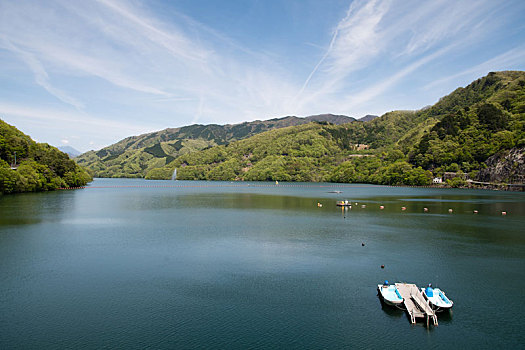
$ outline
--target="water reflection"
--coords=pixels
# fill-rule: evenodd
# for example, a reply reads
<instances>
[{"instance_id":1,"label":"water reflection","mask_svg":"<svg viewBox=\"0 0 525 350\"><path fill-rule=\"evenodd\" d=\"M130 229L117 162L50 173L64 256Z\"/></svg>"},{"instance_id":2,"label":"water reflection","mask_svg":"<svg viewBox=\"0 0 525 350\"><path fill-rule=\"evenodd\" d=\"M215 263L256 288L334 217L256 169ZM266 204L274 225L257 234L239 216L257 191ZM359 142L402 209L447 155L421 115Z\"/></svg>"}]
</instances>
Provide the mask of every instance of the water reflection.
<instances>
[{"instance_id":1,"label":"water reflection","mask_svg":"<svg viewBox=\"0 0 525 350\"><path fill-rule=\"evenodd\" d=\"M73 209L75 202L75 197L79 193L72 191L55 191L57 192L37 193L32 193L8 195L0 196L0 226L17 225L29 225L47 221L55 221L59 220L70 211Z\"/></svg>"}]
</instances>

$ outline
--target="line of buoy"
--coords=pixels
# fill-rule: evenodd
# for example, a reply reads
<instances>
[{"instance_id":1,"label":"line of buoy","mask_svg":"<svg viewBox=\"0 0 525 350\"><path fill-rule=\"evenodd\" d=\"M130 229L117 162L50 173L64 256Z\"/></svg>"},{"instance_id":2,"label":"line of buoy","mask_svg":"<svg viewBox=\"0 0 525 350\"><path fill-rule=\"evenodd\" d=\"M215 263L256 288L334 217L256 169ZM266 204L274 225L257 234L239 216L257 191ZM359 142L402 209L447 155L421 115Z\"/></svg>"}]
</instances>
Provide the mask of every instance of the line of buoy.
<instances>
[{"instance_id":1,"label":"line of buoy","mask_svg":"<svg viewBox=\"0 0 525 350\"><path fill-rule=\"evenodd\" d=\"M342 210L345 210L352 209L352 206L350 205L348 206L341 206ZM451 214L455 211L451 208L449 208L447 212ZM508 215L507 214L507 211L501 211L501 215L504 216ZM385 206L384 205L380 205L379 208L380 210L384 210L385 208ZM428 207L424 207L423 210L425 212L429 212L429 208ZM404 206L400 208L402 211L406 211L407 209L408 208ZM477 210L473 210L474 215L475 214L477 214L480 212ZM364 203L361 207L363 209L367 207ZM358 203L356 202L355 204L357 205ZM319 202L318 205L319 207Z\"/></svg>"}]
</instances>

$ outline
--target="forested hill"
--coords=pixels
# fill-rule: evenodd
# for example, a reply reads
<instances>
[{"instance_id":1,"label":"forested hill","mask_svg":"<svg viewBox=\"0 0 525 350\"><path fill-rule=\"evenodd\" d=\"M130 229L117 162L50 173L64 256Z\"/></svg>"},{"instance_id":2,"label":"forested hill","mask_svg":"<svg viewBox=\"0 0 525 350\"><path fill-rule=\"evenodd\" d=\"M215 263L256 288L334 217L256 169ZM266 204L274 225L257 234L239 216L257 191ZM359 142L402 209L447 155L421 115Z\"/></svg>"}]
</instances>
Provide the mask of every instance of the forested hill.
<instances>
[{"instance_id":1,"label":"forested hill","mask_svg":"<svg viewBox=\"0 0 525 350\"><path fill-rule=\"evenodd\" d=\"M73 161L69 159L68 155L47 144L37 143L16 128L0 120L0 194L21 192L42 191L54 190L63 187L76 187L85 185L92 180L90 175Z\"/></svg>"},{"instance_id":2,"label":"forested hill","mask_svg":"<svg viewBox=\"0 0 525 350\"><path fill-rule=\"evenodd\" d=\"M324 123L316 123L270 131L239 141L180 156L166 166L149 171L147 178L169 178L176 167L178 179L238 180L323 181L421 185L430 184L432 178L448 172L452 173L451 185L462 185L467 177L477 180L479 170L486 168L488 158L497 154L519 154L525 145L525 71L493 72L463 88L459 88L430 107L419 111L399 111L391 112L365 123L357 122L341 125L331 125ZM513 179L523 178L522 174L514 174ZM513 180L502 176L501 181Z\"/></svg>"},{"instance_id":3,"label":"forested hill","mask_svg":"<svg viewBox=\"0 0 525 350\"><path fill-rule=\"evenodd\" d=\"M335 124L348 123L356 119L341 115L323 114L302 118L291 116L261 121L246 122L239 124L215 125L192 125L179 128L170 128L155 132L137 136L131 136L98 151L89 151L75 158L77 163L93 171L96 177L143 177L152 169L164 166L174 160L177 156L219 145L224 145L236 140L240 140L266 131L285 127L305 124L313 121L328 122Z\"/></svg>"}]
</instances>

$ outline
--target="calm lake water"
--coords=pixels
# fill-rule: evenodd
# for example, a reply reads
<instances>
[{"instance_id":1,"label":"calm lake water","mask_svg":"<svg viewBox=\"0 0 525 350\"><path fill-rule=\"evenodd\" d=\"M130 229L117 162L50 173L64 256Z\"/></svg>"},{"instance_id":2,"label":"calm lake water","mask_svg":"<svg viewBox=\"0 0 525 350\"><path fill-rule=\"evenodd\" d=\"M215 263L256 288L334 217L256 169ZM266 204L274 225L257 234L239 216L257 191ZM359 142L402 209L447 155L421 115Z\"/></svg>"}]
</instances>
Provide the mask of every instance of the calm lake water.
<instances>
[{"instance_id":1,"label":"calm lake water","mask_svg":"<svg viewBox=\"0 0 525 350\"><path fill-rule=\"evenodd\" d=\"M0 196L0 349L150 348L155 349L211 348L236 349L278 348L319 349L400 347L451 348L523 348L525 338L522 324L525 307L525 193L449 189L403 188L362 185L246 183L96 179L88 188L47 193ZM439 314L439 326L427 329L422 322L412 326L404 312L382 305L375 290L384 279L440 286L455 303L451 315ZM343 198L359 204L346 212L334 204Z\"/></svg>"}]
</instances>

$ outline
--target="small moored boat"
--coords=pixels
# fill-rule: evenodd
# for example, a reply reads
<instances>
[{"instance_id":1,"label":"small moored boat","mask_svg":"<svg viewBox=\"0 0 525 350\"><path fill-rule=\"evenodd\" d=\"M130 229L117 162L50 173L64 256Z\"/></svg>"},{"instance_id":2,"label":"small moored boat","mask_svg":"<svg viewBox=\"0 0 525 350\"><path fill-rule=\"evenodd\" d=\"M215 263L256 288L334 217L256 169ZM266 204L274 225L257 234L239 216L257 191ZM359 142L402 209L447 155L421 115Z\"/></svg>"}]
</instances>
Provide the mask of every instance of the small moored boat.
<instances>
[{"instance_id":1,"label":"small moored boat","mask_svg":"<svg viewBox=\"0 0 525 350\"><path fill-rule=\"evenodd\" d=\"M338 206L351 206L352 204L347 200L343 201L337 201L336 204Z\"/></svg>"},{"instance_id":2,"label":"small moored boat","mask_svg":"<svg viewBox=\"0 0 525 350\"><path fill-rule=\"evenodd\" d=\"M432 288L431 283L426 287L421 289L423 295L429 302L432 308L437 311L446 310L452 308L454 302L448 298L443 291L438 288Z\"/></svg>"},{"instance_id":3,"label":"small moored boat","mask_svg":"<svg viewBox=\"0 0 525 350\"><path fill-rule=\"evenodd\" d=\"M378 286L378 290L379 294L384 301L386 303L393 306L401 305L403 303L403 299L400 294L395 285L389 285L388 281L385 281L384 284L379 284Z\"/></svg>"}]
</instances>

